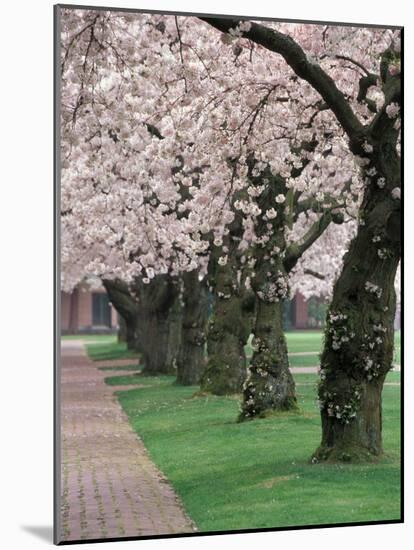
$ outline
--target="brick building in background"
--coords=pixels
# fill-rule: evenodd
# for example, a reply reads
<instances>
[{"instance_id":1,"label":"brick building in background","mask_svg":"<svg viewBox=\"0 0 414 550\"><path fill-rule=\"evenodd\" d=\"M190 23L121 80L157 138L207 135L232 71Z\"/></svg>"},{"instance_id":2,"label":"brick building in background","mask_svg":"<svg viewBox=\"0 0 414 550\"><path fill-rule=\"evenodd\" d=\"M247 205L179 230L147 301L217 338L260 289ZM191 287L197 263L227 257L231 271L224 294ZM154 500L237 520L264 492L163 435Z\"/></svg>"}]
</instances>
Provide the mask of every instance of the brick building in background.
<instances>
[{"instance_id":1,"label":"brick building in background","mask_svg":"<svg viewBox=\"0 0 414 550\"><path fill-rule=\"evenodd\" d=\"M116 332L118 328L118 316L114 307L110 303L104 287L92 290L85 284L81 284L71 293L61 292L61 328L62 334L101 333ZM294 298L285 304L284 323L286 329L300 329L317 328L321 326L320 320L314 319L309 315L310 303L298 292Z\"/></svg>"},{"instance_id":2,"label":"brick building in background","mask_svg":"<svg viewBox=\"0 0 414 550\"><path fill-rule=\"evenodd\" d=\"M62 334L94 333L102 333L115 332L118 327L118 317L114 308L110 303L106 292L103 287L96 290L91 290L87 285L83 284L76 287L72 293L61 292L61 330Z\"/></svg>"},{"instance_id":3,"label":"brick building in background","mask_svg":"<svg viewBox=\"0 0 414 550\"><path fill-rule=\"evenodd\" d=\"M308 328L308 303L303 296L303 295L297 292L292 300L286 302L285 325L286 328L297 329L304 329ZM290 318L290 324L289 321L289 316Z\"/></svg>"}]
</instances>

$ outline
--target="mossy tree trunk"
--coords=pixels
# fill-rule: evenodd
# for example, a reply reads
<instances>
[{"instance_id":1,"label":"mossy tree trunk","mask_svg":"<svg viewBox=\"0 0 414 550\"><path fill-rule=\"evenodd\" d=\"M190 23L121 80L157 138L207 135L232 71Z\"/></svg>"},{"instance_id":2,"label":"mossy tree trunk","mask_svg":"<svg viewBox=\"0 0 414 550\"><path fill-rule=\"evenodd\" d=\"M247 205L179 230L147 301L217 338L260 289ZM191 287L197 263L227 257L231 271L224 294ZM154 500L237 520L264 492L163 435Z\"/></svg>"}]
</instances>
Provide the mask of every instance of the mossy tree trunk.
<instances>
[{"instance_id":1,"label":"mossy tree trunk","mask_svg":"<svg viewBox=\"0 0 414 550\"><path fill-rule=\"evenodd\" d=\"M394 121L379 115L372 125L370 135L373 152L369 157L370 163L366 169L366 189L360 211L360 223L357 234L344 258L343 270L334 288L332 303L328 312L324 348L321 360L321 379L319 387L319 396L322 424L322 439L320 447L314 453L313 460L347 461L371 459L382 453L381 394L385 378L392 365L394 338L394 322L396 301L394 283L401 252L400 209L400 160L396 150L397 132L394 128Z\"/></svg>"},{"instance_id":2,"label":"mossy tree trunk","mask_svg":"<svg viewBox=\"0 0 414 550\"><path fill-rule=\"evenodd\" d=\"M184 273L182 277L184 285L182 299L183 303L182 322L182 334L180 350L177 363L177 383L183 385L195 385L199 383L206 366L205 349L208 309L207 290L205 286L205 281L200 281L198 271Z\"/></svg>"},{"instance_id":3,"label":"mossy tree trunk","mask_svg":"<svg viewBox=\"0 0 414 550\"><path fill-rule=\"evenodd\" d=\"M201 390L218 395L226 395L240 392L247 374L247 362L244 348L250 335L254 306L254 298L245 289L242 281L238 281L237 272L240 268L235 253L228 255L228 262L224 265L217 264L217 258L213 256L212 261L214 265L210 272L209 279L213 293L212 311L208 326L207 346L208 358L207 367L201 381Z\"/></svg>"},{"instance_id":4,"label":"mossy tree trunk","mask_svg":"<svg viewBox=\"0 0 414 550\"><path fill-rule=\"evenodd\" d=\"M346 257L343 271L335 287L334 294L327 318L324 349L321 359L321 379L319 390L322 424L322 442L315 454L316 459L346 460L382 454L381 422L381 392L386 375L392 365L393 351L395 304L394 280L399 258L387 247L390 257L384 261L378 257L378 249L371 244L376 233L373 227L362 227L354 241Z\"/></svg>"},{"instance_id":5,"label":"mossy tree trunk","mask_svg":"<svg viewBox=\"0 0 414 550\"><path fill-rule=\"evenodd\" d=\"M257 315L254 330L254 351L249 370L249 374L245 384L240 421L258 416L264 416L272 410L278 411L289 410L296 407L295 386L293 378L289 369L287 346L282 324L283 302L269 303L259 300L257 306Z\"/></svg>"},{"instance_id":6,"label":"mossy tree trunk","mask_svg":"<svg viewBox=\"0 0 414 550\"><path fill-rule=\"evenodd\" d=\"M268 181L257 202L263 213L256 220L256 236L263 241L255 246L253 256L256 261L251 284L256 297L256 316L253 331L253 353L243 391L243 396L239 420L242 421L265 415L272 411L282 411L296 409L295 384L289 366L287 347L283 329L283 302L288 295L288 278L283 262L286 246L284 234L285 224L285 205L277 203L276 196L281 195L286 196L287 190L284 179L273 175L267 168L255 177L251 177L252 183L263 187L263 181ZM272 208L271 215L267 216L268 207Z\"/></svg>"},{"instance_id":7,"label":"mossy tree trunk","mask_svg":"<svg viewBox=\"0 0 414 550\"><path fill-rule=\"evenodd\" d=\"M260 242L254 248L255 276L252 280L252 287L256 296L256 319L254 329L254 353L250 364L248 377L244 389L240 420L250 419L256 416L263 416L272 411L295 410L297 406L294 380L289 368L288 352L283 327L283 304L289 293L288 286L288 275L305 251L313 244L332 222L339 224L343 222L343 215L339 213L333 214L330 209L324 211L309 227L305 234L296 242L286 243L285 234L286 227L291 227L304 207L292 191L288 190L285 179L279 176L273 176L268 167L258 175L250 179L261 187L257 202L262 213L257 219L256 233ZM302 144L301 148L309 151L313 150L317 143L312 141ZM292 170L292 177L298 177L306 164Z\"/></svg>"},{"instance_id":8,"label":"mossy tree trunk","mask_svg":"<svg viewBox=\"0 0 414 550\"><path fill-rule=\"evenodd\" d=\"M145 284L140 281L136 281L136 290L139 301L139 337L142 347L144 359L143 373L148 375L171 374L176 374L176 364L180 346L180 331L178 326L181 322L181 317L177 310L180 291L180 283L178 279L165 275L158 275L152 279L149 284Z\"/></svg>"},{"instance_id":9,"label":"mossy tree trunk","mask_svg":"<svg viewBox=\"0 0 414 550\"><path fill-rule=\"evenodd\" d=\"M174 374L174 365L168 362L169 329L168 316L165 312L161 311L148 311L143 322L142 329L143 334L142 337L144 343L143 348L144 362L143 373L147 375Z\"/></svg>"}]
</instances>

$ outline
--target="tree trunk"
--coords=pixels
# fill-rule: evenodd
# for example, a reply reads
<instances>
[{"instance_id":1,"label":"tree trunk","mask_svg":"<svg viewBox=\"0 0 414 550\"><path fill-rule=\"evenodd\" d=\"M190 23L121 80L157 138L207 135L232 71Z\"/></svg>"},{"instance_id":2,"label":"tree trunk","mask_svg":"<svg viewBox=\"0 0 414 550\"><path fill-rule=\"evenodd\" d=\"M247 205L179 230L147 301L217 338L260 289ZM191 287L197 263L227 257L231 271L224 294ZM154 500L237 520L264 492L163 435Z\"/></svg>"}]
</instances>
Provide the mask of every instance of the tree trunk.
<instances>
[{"instance_id":1,"label":"tree trunk","mask_svg":"<svg viewBox=\"0 0 414 550\"><path fill-rule=\"evenodd\" d=\"M136 316L131 317L125 322L126 326L126 341L128 350L140 351L140 344L138 338L138 330L137 325L138 321L138 317Z\"/></svg>"},{"instance_id":2,"label":"tree trunk","mask_svg":"<svg viewBox=\"0 0 414 550\"><path fill-rule=\"evenodd\" d=\"M335 383L329 383L330 390L340 390L342 399L337 396L333 396L329 413L326 409L321 411L322 429L322 443L313 456L314 461L324 460L335 461L354 461L367 460L382 453L382 428L381 397L384 380L384 376L379 376L368 383L360 383L358 389L345 377L340 382L339 378ZM338 411L339 417L337 417L335 411Z\"/></svg>"},{"instance_id":3,"label":"tree trunk","mask_svg":"<svg viewBox=\"0 0 414 550\"><path fill-rule=\"evenodd\" d=\"M167 365L170 365L171 374L177 374L178 363L182 342L182 334L183 310L180 290L179 290L170 309L168 317L168 338L167 355L166 359Z\"/></svg>"},{"instance_id":4,"label":"tree trunk","mask_svg":"<svg viewBox=\"0 0 414 550\"><path fill-rule=\"evenodd\" d=\"M143 371L146 375L175 374L173 359L169 353L170 335L168 317L158 313L150 312L146 317L146 321L143 329L145 333L144 356L144 364Z\"/></svg>"},{"instance_id":5,"label":"tree trunk","mask_svg":"<svg viewBox=\"0 0 414 550\"><path fill-rule=\"evenodd\" d=\"M225 266L217 266L215 280L213 310L209 323L207 340L208 362L206 370L201 381L201 390L217 395L227 395L241 392L247 373L246 357L244 349L251 331L251 322L254 298L248 296L235 287L236 274L232 264L232 256Z\"/></svg>"},{"instance_id":6,"label":"tree trunk","mask_svg":"<svg viewBox=\"0 0 414 550\"><path fill-rule=\"evenodd\" d=\"M70 296L70 302L69 325L69 333L74 334L78 331L78 327L79 297L79 289L75 288Z\"/></svg>"},{"instance_id":7,"label":"tree trunk","mask_svg":"<svg viewBox=\"0 0 414 550\"><path fill-rule=\"evenodd\" d=\"M391 249L390 242L386 243L385 237L381 237L381 249L373 246L372 240L378 234L375 225L361 227L346 256L343 271L335 286L333 298L327 317L324 350L321 359L321 379L319 387L319 398L322 422L322 441L314 456L314 460L341 460L346 461L362 459L382 454L381 422L381 392L386 375L392 366L394 331L395 301L394 281L399 258ZM379 257L386 249L389 255L385 260Z\"/></svg>"},{"instance_id":8,"label":"tree trunk","mask_svg":"<svg viewBox=\"0 0 414 550\"><path fill-rule=\"evenodd\" d=\"M184 287L183 298L182 336L181 345L177 367L177 383L184 385L195 385L199 383L206 366L205 352L206 330L208 311L207 291L204 282L199 280L197 270L183 274Z\"/></svg>"},{"instance_id":9,"label":"tree trunk","mask_svg":"<svg viewBox=\"0 0 414 550\"><path fill-rule=\"evenodd\" d=\"M141 282L136 283L140 311L139 318L139 339L142 345L144 360L143 373L148 375L171 374L176 374L176 363L180 345L180 330L177 330L177 325L180 321L177 315L176 303L179 298L179 281L165 275L158 275L147 285Z\"/></svg>"},{"instance_id":10,"label":"tree trunk","mask_svg":"<svg viewBox=\"0 0 414 550\"><path fill-rule=\"evenodd\" d=\"M122 327L122 320L125 326L125 337L128 349L133 350L140 351L140 346L138 340L138 323L139 307L137 299L132 295L128 286L126 283L120 280L102 280L110 301L115 308L120 318L121 327Z\"/></svg>"},{"instance_id":11,"label":"tree trunk","mask_svg":"<svg viewBox=\"0 0 414 550\"><path fill-rule=\"evenodd\" d=\"M127 341L127 330L126 323L124 319L121 315L118 314L118 335L117 333L118 339L118 343L126 343Z\"/></svg>"},{"instance_id":12,"label":"tree trunk","mask_svg":"<svg viewBox=\"0 0 414 550\"><path fill-rule=\"evenodd\" d=\"M287 346L283 330L283 302L288 295L288 276L283 262L286 250L285 229L287 223L285 205L277 203L276 198L279 194L286 195L287 190L285 180L278 176L273 176L268 167L258 177L252 177L252 182L261 186L264 178L268 179L268 184L257 200L263 215L257 218L256 235L265 242L257 244L254 249L255 271L251 284L256 297L256 318L254 326L254 351L244 386L243 397L239 421L265 416L273 411L296 410L295 384L289 366ZM265 216L270 204L276 211L270 219Z\"/></svg>"},{"instance_id":13,"label":"tree trunk","mask_svg":"<svg viewBox=\"0 0 414 550\"><path fill-rule=\"evenodd\" d=\"M249 368L249 372L244 386L243 399L239 420L246 420L255 417L265 416L272 411L282 411L296 408L295 386L293 378L289 368L287 346L283 330L283 301L271 303L258 299L253 345L254 351Z\"/></svg>"},{"instance_id":14,"label":"tree trunk","mask_svg":"<svg viewBox=\"0 0 414 550\"><path fill-rule=\"evenodd\" d=\"M139 351L138 332L137 326L138 322L138 315L128 317L126 321L122 316L118 314L119 321L118 340L120 342L125 342L127 345L127 349L133 351Z\"/></svg>"},{"instance_id":15,"label":"tree trunk","mask_svg":"<svg viewBox=\"0 0 414 550\"><path fill-rule=\"evenodd\" d=\"M374 145L364 198L360 211L360 223L357 234L344 258L343 270L334 288L332 303L328 312L324 348L321 360L321 380L319 386L319 398L322 422L322 439L320 447L314 453L313 460L349 461L370 459L382 454L381 417L381 393L385 378L392 365L394 341L394 321L396 300L394 286L396 272L400 258L401 235L400 228L400 201L393 191L400 186L400 161L395 149L397 133L392 127L393 121L385 119L385 126L380 126L372 136ZM379 178L383 179L384 184L379 186Z\"/></svg>"},{"instance_id":16,"label":"tree trunk","mask_svg":"<svg viewBox=\"0 0 414 550\"><path fill-rule=\"evenodd\" d=\"M227 395L241 392L242 386L247 374L246 358L244 349L249 333L243 338L240 333L240 324L242 323L241 300L238 296L233 296L227 300L215 297L212 317L209 322L207 346L208 356L208 364L201 383L201 390L217 395Z\"/></svg>"}]
</instances>

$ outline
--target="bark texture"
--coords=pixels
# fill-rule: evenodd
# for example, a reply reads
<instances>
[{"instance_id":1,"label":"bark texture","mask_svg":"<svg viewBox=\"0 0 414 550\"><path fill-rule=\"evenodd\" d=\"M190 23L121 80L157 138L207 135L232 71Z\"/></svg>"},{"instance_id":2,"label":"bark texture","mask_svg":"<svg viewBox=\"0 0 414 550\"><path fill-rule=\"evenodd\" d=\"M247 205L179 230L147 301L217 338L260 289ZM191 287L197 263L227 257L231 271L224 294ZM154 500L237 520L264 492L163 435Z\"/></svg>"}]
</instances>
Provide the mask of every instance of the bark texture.
<instances>
[{"instance_id":1,"label":"bark texture","mask_svg":"<svg viewBox=\"0 0 414 550\"><path fill-rule=\"evenodd\" d=\"M183 385L195 385L199 383L206 366L205 349L208 312L208 305L207 290L205 286L205 281L199 281L198 270L182 274L184 286L182 299L183 303L181 345L177 363L177 383Z\"/></svg>"},{"instance_id":2,"label":"bark texture","mask_svg":"<svg viewBox=\"0 0 414 550\"><path fill-rule=\"evenodd\" d=\"M334 288L333 299L328 313L324 349L321 360L321 376L319 395L322 423L322 439L320 447L314 453L313 460L352 461L371 459L382 453L381 393L386 375L392 366L394 339L395 298L394 283L401 252L401 220L399 192L400 186L400 159L396 150L397 132L394 127L394 122L382 111L374 120L369 129L369 139L373 149L367 169L366 190L361 208L360 221L357 234L345 256L343 270Z\"/></svg>"},{"instance_id":3,"label":"bark texture","mask_svg":"<svg viewBox=\"0 0 414 550\"><path fill-rule=\"evenodd\" d=\"M240 415L240 420L244 420L259 416L266 416L269 412L296 409L295 384L289 366L286 340L284 334L282 323L283 302L269 303L259 300L257 306L257 315L255 324L253 345L254 351L243 393L242 409Z\"/></svg>"},{"instance_id":4,"label":"bark texture","mask_svg":"<svg viewBox=\"0 0 414 550\"><path fill-rule=\"evenodd\" d=\"M257 222L256 234L264 240L264 244L259 243L254 249L255 267L255 275L252 279L252 288L256 297L256 316L254 326L253 354L244 387L239 421L251 419L258 416L265 416L272 411L296 410L295 384L289 366L287 347L282 324L283 302L288 295L288 280L283 261L286 245L284 234L285 218L285 206L277 203L275 199L277 195L287 193L284 179L273 175L267 167L258 177L252 177L252 182L260 185L265 177L269 183L261 194L258 203L263 213ZM269 205L276 205L276 216L269 219L265 213Z\"/></svg>"},{"instance_id":5,"label":"bark texture","mask_svg":"<svg viewBox=\"0 0 414 550\"><path fill-rule=\"evenodd\" d=\"M140 345L138 339L138 327L139 305L136 297L133 296L127 284L119 279L113 280L103 280L102 282L107 292L109 298L116 310L118 314L123 320L125 326L124 331L128 349L140 351Z\"/></svg>"},{"instance_id":6,"label":"bark texture","mask_svg":"<svg viewBox=\"0 0 414 550\"><path fill-rule=\"evenodd\" d=\"M181 283L177 281L178 288L174 290L174 300L168 315L168 339L166 363L171 366L171 372L178 375L178 363L182 342L182 333L183 311L181 300Z\"/></svg>"},{"instance_id":7,"label":"bark texture","mask_svg":"<svg viewBox=\"0 0 414 550\"><path fill-rule=\"evenodd\" d=\"M181 314L178 309L179 305L180 284L179 280L166 275L158 275L151 280L150 284L145 284L140 281L136 281L136 292L139 299L139 325L138 334L142 347L144 363L143 373L148 375L169 374L176 374L177 364L177 357L179 353L181 334Z\"/></svg>"},{"instance_id":8,"label":"bark texture","mask_svg":"<svg viewBox=\"0 0 414 550\"><path fill-rule=\"evenodd\" d=\"M201 391L219 395L227 395L241 392L247 373L247 362L244 348L248 340L251 330L254 307L254 297L245 290L243 282L237 285L237 259L233 253L225 266L217 265L217 259L213 258L215 263L214 278L210 275L213 291L213 299L212 313L209 321L207 342L208 360L207 368L201 381Z\"/></svg>"},{"instance_id":9,"label":"bark texture","mask_svg":"<svg viewBox=\"0 0 414 550\"><path fill-rule=\"evenodd\" d=\"M394 339L395 296L394 281L399 261L399 254L394 245L383 233L378 248L371 243L381 231L383 219L372 220L361 227L346 256L343 271L335 286L333 298L328 314L324 349L321 359L321 379L319 390L322 424L322 441L314 456L315 460L341 460L346 461L377 456L382 453L381 420L381 392L386 375L392 366ZM387 254L383 259L377 253Z\"/></svg>"},{"instance_id":10,"label":"bark texture","mask_svg":"<svg viewBox=\"0 0 414 550\"><path fill-rule=\"evenodd\" d=\"M77 330L77 326L79 306L79 289L75 288L72 293L70 297L70 301L69 324L69 332L74 334Z\"/></svg>"},{"instance_id":11,"label":"bark texture","mask_svg":"<svg viewBox=\"0 0 414 550\"><path fill-rule=\"evenodd\" d=\"M118 321L119 325L117 337L118 337L118 342L121 343L126 343L127 341L127 328L126 323L122 316L118 314Z\"/></svg>"}]
</instances>

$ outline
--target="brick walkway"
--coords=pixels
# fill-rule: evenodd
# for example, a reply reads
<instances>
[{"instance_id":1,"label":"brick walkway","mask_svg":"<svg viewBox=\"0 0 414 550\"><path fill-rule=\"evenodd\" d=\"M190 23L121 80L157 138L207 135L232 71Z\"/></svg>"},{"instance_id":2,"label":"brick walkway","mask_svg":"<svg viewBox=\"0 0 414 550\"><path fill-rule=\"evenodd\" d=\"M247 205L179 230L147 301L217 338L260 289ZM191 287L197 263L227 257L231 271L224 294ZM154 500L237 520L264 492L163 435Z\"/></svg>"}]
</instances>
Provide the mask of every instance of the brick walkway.
<instances>
[{"instance_id":1,"label":"brick walkway","mask_svg":"<svg viewBox=\"0 0 414 550\"><path fill-rule=\"evenodd\" d=\"M113 394L114 389L104 383L104 378L109 373L99 371L96 365L85 356L82 343L77 341L64 341L62 345L61 378L61 452L62 456L61 475L62 484L61 493L61 541L103 538L152 535L193 532L195 528L183 509L171 487L149 458L141 441L133 431Z\"/></svg>"}]
</instances>

